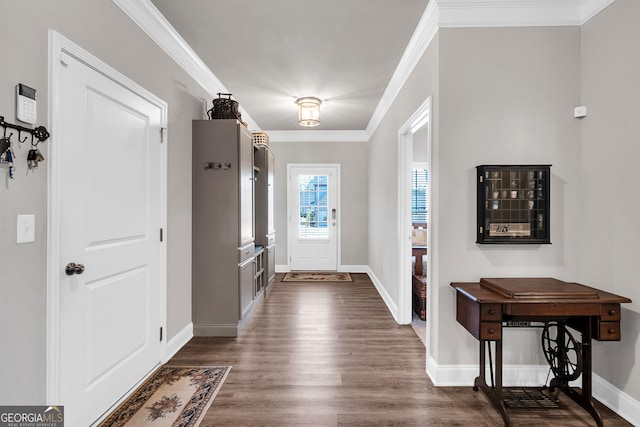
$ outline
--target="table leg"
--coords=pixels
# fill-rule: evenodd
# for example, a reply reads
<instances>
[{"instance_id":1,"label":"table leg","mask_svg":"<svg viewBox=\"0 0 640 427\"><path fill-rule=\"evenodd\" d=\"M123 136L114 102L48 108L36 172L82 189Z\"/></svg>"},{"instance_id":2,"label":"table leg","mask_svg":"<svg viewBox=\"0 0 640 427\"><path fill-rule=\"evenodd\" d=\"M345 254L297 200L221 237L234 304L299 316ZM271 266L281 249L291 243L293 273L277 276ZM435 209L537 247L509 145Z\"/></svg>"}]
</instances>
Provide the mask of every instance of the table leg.
<instances>
[{"instance_id":1,"label":"table leg","mask_svg":"<svg viewBox=\"0 0 640 427\"><path fill-rule=\"evenodd\" d=\"M488 345L490 350L491 341L479 340L480 346L480 357L479 376L475 379L473 388L475 391L482 390L502 417L506 427L511 426L509 416L507 413L502 396L502 340L495 341L496 352L495 375L495 385L491 387L486 384L486 371L485 367L486 361L486 345Z\"/></svg>"},{"instance_id":2,"label":"table leg","mask_svg":"<svg viewBox=\"0 0 640 427\"><path fill-rule=\"evenodd\" d=\"M603 427L603 422L600 414L594 406L592 399L592 342L591 338L592 334L591 318L585 317L581 329L582 340L581 351L583 361L582 382L582 389L580 393L569 387L567 382L563 380L562 390L568 396L591 414L595 421L598 427Z\"/></svg>"}]
</instances>

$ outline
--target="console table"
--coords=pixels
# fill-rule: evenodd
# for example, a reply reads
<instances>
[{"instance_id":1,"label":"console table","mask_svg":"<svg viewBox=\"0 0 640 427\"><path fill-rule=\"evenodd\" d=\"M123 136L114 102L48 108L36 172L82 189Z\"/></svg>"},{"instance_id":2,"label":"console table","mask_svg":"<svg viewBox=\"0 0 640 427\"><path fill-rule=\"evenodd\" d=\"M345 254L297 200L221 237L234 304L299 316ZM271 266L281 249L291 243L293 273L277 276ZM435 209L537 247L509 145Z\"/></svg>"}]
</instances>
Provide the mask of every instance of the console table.
<instances>
[{"instance_id":1,"label":"console table","mask_svg":"<svg viewBox=\"0 0 640 427\"><path fill-rule=\"evenodd\" d=\"M606 341L617 341L621 339L620 320L620 303L631 303L630 299L580 284L564 282L553 278L482 278L479 283L450 283L456 289L456 320L479 341L479 374L474 383L474 390L482 389L502 417L507 427L511 425L503 398L502 373L502 329L512 323L560 321L581 333L581 344L577 347L582 357L582 388L580 393L569 386L569 381L557 376L550 383L550 389L558 388L592 415L598 426L602 427L602 418L591 402L592 388L591 340ZM495 383L492 365L491 386L486 383L486 348L492 341L495 346Z\"/></svg>"}]
</instances>

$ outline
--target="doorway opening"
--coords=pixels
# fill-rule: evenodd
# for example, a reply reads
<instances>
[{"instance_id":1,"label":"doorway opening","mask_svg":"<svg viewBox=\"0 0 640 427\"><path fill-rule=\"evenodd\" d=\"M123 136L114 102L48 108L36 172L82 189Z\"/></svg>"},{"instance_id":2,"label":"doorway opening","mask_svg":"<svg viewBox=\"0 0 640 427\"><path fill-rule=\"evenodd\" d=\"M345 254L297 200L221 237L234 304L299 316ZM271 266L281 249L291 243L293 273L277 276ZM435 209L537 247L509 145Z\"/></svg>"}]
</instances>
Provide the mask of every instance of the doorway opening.
<instances>
[{"instance_id":1,"label":"doorway opening","mask_svg":"<svg viewBox=\"0 0 640 427\"><path fill-rule=\"evenodd\" d=\"M432 261L435 250L432 230L431 199L432 166L431 157L431 98L430 96L398 131L398 221L399 273L400 295L398 307L398 319L401 324L412 324L426 348L428 361L431 323L429 319L433 317L430 308L431 283L435 283Z\"/></svg>"}]
</instances>

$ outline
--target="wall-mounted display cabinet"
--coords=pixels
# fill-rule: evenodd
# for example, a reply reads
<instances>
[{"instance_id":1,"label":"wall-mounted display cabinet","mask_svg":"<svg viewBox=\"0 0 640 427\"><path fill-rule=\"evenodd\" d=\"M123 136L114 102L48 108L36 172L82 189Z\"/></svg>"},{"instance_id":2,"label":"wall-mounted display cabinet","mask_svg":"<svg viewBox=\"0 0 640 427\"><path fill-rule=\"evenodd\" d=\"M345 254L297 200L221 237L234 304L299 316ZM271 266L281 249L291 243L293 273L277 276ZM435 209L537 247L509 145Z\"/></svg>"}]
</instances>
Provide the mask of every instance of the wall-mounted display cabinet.
<instances>
[{"instance_id":1,"label":"wall-mounted display cabinet","mask_svg":"<svg viewBox=\"0 0 640 427\"><path fill-rule=\"evenodd\" d=\"M492 243L523 244L550 244L550 238L550 165L479 165L477 171L477 243L486 244Z\"/></svg>"}]
</instances>

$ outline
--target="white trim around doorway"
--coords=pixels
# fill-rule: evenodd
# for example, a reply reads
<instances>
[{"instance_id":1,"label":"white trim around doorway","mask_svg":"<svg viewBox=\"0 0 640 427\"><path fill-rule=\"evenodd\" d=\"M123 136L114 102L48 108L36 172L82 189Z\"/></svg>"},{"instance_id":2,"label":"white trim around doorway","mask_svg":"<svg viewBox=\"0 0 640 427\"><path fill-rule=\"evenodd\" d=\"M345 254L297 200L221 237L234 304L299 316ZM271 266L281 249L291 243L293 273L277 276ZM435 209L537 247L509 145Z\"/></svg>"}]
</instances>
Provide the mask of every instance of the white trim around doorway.
<instances>
[{"instance_id":1,"label":"white trim around doorway","mask_svg":"<svg viewBox=\"0 0 640 427\"><path fill-rule=\"evenodd\" d=\"M438 297L435 293L437 286L431 286L437 282L437 270L433 261L437 252L437 218L434 214L433 203L433 185L437 182L432 161L432 97L428 97L423 103L398 130L398 262L398 272L399 294L396 315L397 322L401 324L410 324L412 316L412 269L411 258L412 254L411 211L410 207L411 197L411 172L413 165L413 135L427 125L427 161L429 172L428 219L427 245L428 249L427 264L428 277L427 286L427 316L426 355L428 361L432 352L433 335L437 330L434 323L437 318L437 306L432 302Z\"/></svg>"}]
</instances>

